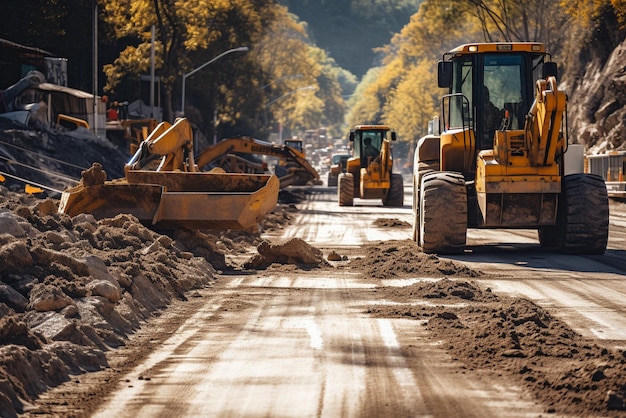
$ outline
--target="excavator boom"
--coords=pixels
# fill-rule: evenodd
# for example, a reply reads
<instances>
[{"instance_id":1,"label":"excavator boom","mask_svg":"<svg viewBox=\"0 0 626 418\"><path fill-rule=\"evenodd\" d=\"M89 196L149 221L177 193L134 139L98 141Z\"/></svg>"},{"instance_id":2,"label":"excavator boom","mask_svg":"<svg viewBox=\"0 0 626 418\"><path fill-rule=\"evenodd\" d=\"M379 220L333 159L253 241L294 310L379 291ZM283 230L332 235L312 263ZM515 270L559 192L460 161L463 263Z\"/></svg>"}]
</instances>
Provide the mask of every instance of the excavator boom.
<instances>
[{"instance_id":1,"label":"excavator boom","mask_svg":"<svg viewBox=\"0 0 626 418\"><path fill-rule=\"evenodd\" d=\"M228 155L238 154L259 155L265 155L278 158L286 162L286 169L282 175L278 175L280 182L281 188L294 184L297 185L303 185L309 182L321 184L318 172L313 168L305 157L303 153L294 148L284 145L278 145L256 139L249 137L234 137L224 139L212 146L206 148L197 156L197 165L201 168L207 165L223 158Z\"/></svg>"}]
</instances>

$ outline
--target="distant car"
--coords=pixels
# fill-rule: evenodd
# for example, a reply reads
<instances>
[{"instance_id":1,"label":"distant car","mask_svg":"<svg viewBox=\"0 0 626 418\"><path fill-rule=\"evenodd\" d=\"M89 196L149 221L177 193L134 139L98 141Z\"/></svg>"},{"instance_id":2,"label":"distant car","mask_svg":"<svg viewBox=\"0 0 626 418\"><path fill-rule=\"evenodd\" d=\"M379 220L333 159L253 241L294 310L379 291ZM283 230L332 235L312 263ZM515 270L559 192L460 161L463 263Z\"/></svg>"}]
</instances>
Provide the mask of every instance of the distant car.
<instances>
[{"instance_id":1,"label":"distant car","mask_svg":"<svg viewBox=\"0 0 626 418\"><path fill-rule=\"evenodd\" d=\"M328 173L327 185L330 187L337 187L338 178L339 174L346 172L346 161L352 156L348 153L342 153L340 154L333 154L331 158L330 164L330 169Z\"/></svg>"}]
</instances>

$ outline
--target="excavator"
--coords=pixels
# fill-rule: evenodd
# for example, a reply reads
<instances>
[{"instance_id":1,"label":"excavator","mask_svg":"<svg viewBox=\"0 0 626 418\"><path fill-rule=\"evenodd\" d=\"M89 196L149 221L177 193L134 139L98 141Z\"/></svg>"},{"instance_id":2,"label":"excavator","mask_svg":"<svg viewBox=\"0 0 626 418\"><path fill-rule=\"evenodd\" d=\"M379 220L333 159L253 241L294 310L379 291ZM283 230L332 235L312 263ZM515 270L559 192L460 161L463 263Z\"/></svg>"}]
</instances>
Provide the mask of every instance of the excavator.
<instances>
[{"instance_id":1,"label":"excavator","mask_svg":"<svg viewBox=\"0 0 626 418\"><path fill-rule=\"evenodd\" d=\"M310 164L302 151L287 145L279 145L249 137L224 138L217 143L204 149L197 157L197 165L201 168L211 164L219 166L228 172L257 173L267 172L267 165L247 158L256 155L264 155L279 158L281 170L275 172L279 180L281 190L290 185L298 186L310 184L322 184L318 173Z\"/></svg>"},{"instance_id":2,"label":"excavator","mask_svg":"<svg viewBox=\"0 0 626 418\"><path fill-rule=\"evenodd\" d=\"M543 44L532 42L464 44L446 53L438 64L438 87L448 89L441 102L442 109L438 133L427 135L419 140L414 155L413 188L413 238L425 253L459 254L465 250L468 228L487 228L536 229L541 247L552 247L567 253L580 254L603 254L607 246L609 223L609 211L607 192L603 179L597 175L565 171L568 147L566 107L567 95L557 87L557 65L552 61Z\"/></svg>"},{"instance_id":3,"label":"excavator","mask_svg":"<svg viewBox=\"0 0 626 418\"><path fill-rule=\"evenodd\" d=\"M106 181L106 174L98 163L83 172L80 184L63 191L58 211L73 216L83 213L93 214L97 219L116 216L122 212L136 216L142 223L156 230L189 229L252 229L270 211L276 207L280 185L278 178L272 174L228 173L218 167L208 171L199 171L209 161L208 154L200 154L197 165L193 151L193 132L187 119L179 117L174 124L161 122L140 145L136 152L124 168L125 178Z\"/></svg>"}]
</instances>

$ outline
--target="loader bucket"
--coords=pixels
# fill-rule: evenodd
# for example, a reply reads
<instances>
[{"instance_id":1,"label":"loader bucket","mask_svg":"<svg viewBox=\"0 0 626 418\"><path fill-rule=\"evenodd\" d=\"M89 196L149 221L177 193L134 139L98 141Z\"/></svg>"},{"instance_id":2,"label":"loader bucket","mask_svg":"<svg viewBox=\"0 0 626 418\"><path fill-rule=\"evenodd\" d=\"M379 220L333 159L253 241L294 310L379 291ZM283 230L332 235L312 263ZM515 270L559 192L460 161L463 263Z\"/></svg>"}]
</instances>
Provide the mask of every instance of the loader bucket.
<instances>
[{"instance_id":1,"label":"loader bucket","mask_svg":"<svg viewBox=\"0 0 626 418\"><path fill-rule=\"evenodd\" d=\"M163 187L158 185L133 185L122 182L116 183L108 182L104 184L89 186L78 185L63 192L59 207L59 212L64 213L73 217L81 213L88 213L99 219L114 217L121 213L132 214L141 220L153 217L159 205L163 191Z\"/></svg>"},{"instance_id":2,"label":"loader bucket","mask_svg":"<svg viewBox=\"0 0 626 418\"><path fill-rule=\"evenodd\" d=\"M182 228L193 229L247 229L255 226L277 203L279 187L279 182L275 175L261 175L203 172L185 172L171 171L165 172L134 170L127 172L126 179L108 182L102 185L86 186L79 185L63 193L59 211L73 216L79 213L91 213L97 218L110 217L122 213L129 213L134 215L144 224L155 229L165 230Z\"/></svg>"}]
</instances>

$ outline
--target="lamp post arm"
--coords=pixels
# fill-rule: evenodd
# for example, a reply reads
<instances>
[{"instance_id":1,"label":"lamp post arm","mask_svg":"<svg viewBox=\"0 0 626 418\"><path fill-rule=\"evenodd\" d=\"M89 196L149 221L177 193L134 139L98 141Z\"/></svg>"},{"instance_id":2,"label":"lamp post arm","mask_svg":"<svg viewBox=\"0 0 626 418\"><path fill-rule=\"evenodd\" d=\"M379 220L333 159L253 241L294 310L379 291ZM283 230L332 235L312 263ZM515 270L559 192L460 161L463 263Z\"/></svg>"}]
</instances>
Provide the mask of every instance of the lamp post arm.
<instances>
[{"instance_id":1,"label":"lamp post arm","mask_svg":"<svg viewBox=\"0 0 626 418\"><path fill-rule=\"evenodd\" d=\"M186 78L192 75L226 55L233 52L245 52L249 51L249 47L240 47L227 50L205 63L191 71L189 73L183 74L182 79L182 88L181 107L181 111L184 116L185 94L185 84Z\"/></svg>"},{"instance_id":2,"label":"lamp post arm","mask_svg":"<svg viewBox=\"0 0 626 418\"><path fill-rule=\"evenodd\" d=\"M285 94L266 103L265 106L266 107L275 102L281 99L296 93L303 90L312 90L316 88L313 85L309 86L301 87L297 89Z\"/></svg>"}]
</instances>

